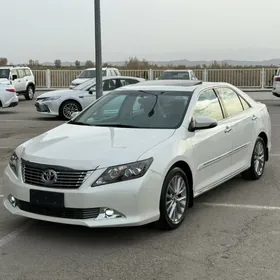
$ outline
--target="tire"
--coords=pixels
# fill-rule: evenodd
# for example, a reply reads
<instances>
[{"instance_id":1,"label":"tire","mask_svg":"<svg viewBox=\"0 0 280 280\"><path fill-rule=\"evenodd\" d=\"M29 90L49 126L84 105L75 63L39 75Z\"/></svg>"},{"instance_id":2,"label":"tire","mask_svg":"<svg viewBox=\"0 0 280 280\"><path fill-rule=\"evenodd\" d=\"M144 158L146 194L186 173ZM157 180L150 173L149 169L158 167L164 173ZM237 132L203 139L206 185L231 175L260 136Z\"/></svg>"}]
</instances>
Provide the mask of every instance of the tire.
<instances>
[{"instance_id":1,"label":"tire","mask_svg":"<svg viewBox=\"0 0 280 280\"><path fill-rule=\"evenodd\" d=\"M255 144L252 155L251 160L251 164L250 168L240 174L245 180L257 180L261 178L264 172L266 160L266 155L267 151L265 143L263 139L259 137L258 137ZM258 162L258 165L255 163Z\"/></svg>"},{"instance_id":2,"label":"tire","mask_svg":"<svg viewBox=\"0 0 280 280\"><path fill-rule=\"evenodd\" d=\"M59 110L59 117L62 119L70 120L71 118L71 114L78 111L81 111L82 109L81 105L77 102L73 100L69 100L62 103Z\"/></svg>"},{"instance_id":3,"label":"tire","mask_svg":"<svg viewBox=\"0 0 280 280\"><path fill-rule=\"evenodd\" d=\"M185 218L187 209L190 203L190 196L191 192L187 177L185 173L181 168L175 167L168 173L165 179L163 184L162 189L160 200L160 217L156 225L159 228L165 230L173 230L177 228L181 225ZM175 202L177 205L174 210L178 215L177 220L173 219L173 218L168 210L168 207L172 207L171 204L175 206ZM180 206L178 199L183 198L181 197L185 197L185 205L181 204L181 213L179 213L177 206ZM181 194L177 195L172 198L174 192L180 192L180 188L178 186L184 188ZM176 186L176 179L181 181L177 181L177 186L174 190L174 183ZM181 185L184 184L184 186Z\"/></svg>"},{"instance_id":4,"label":"tire","mask_svg":"<svg viewBox=\"0 0 280 280\"><path fill-rule=\"evenodd\" d=\"M35 93L34 87L31 85L30 84L27 88L25 95L24 95L26 100L33 100Z\"/></svg>"}]
</instances>

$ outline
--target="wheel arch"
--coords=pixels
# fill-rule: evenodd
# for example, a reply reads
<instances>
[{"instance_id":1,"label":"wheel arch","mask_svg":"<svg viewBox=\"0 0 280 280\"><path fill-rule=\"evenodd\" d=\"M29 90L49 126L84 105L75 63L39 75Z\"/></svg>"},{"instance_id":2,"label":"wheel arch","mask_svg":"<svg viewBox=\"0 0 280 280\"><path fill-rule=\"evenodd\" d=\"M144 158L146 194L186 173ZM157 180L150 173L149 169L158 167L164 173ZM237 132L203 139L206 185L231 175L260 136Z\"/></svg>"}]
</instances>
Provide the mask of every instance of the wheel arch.
<instances>
[{"instance_id":1,"label":"wheel arch","mask_svg":"<svg viewBox=\"0 0 280 280\"><path fill-rule=\"evenodd\" d=\"M77 100L73 98L69 98L71 99L67 99L62 102L59 107L58 112L60 113L64 104L71 101L72 102L74 102L78 104L81 110L83 109L82 104Z\"/></svg>"},{"instance_id":2,"label":"wheel arch","mask_svg":"<svg viewBox=\"0 0 280 280\"><path fill-rule=\"evenodd\" d=\"M26 92L29 86L33 87L34 93L36 88L34 83L33 82L29 82L26 87Z\"/></svg>"}]
</instances>

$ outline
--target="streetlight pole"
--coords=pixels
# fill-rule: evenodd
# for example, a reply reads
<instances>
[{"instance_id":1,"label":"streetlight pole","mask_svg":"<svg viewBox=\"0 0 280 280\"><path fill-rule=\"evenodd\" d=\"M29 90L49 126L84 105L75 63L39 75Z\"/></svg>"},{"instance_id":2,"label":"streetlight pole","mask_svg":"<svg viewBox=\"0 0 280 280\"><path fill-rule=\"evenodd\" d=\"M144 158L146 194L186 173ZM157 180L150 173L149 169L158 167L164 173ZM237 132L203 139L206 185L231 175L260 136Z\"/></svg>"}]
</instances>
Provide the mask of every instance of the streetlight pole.
<instances>
[{"instance_id":1,"label":"streetlight pole","mask_svg":"<svg viewBox=\"0 0 280 280\"><path fill-rule=\"evenodd\" d=\"M96 67L96 99L100 98L103 94L102 79L102 56L101 37L101 17L100 0L94 0L95 22L95 47Z\"/></svg>"}]
</instances>

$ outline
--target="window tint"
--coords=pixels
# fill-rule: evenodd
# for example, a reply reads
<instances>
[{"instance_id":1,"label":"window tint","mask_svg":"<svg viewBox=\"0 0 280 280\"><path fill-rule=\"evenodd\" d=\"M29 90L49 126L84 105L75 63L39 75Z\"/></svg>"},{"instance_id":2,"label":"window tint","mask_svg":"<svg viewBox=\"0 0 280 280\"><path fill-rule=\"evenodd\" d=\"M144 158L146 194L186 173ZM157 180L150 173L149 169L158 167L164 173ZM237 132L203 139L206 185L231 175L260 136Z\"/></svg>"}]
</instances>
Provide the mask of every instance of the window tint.
<instances>
[{"instance_id":1,"label":"window tint","mask_svg":"<svg viewBox=\"0 0 280 280\"><path fill-rule=\"evenodd\" d=\"M10 70L8 69L0 69L0 78L4 78L9 79Z\"/></svg>"},{"instance_id":2,"label":"window tint","mask_svg":"<svg viewBox=\"0 0 280 280\"><path fill-rule=\"evenodd\" d=\"M212 89L210 89L202 92L200 95L195 108L194 115L206 116L211 117L217 120L218 121L223 119L223 113L218 99L215 93Z\"/></svg>"},{"instance_id":3,"label":"window tint","mask_svg":"<svg viewBox=\"0 0 280 280\"><path fill-rule=\"evenodd\" d=\"M117 88L117 83L115 79L108 79L104 81L103 84L103 91L111 91Z\"/></svg>"},{"instance_id":4,"label":"window tint","mask_svg":"<svg viewBox=\"0 0 280 280\"><path fill-rule=\"evenodd\" d=\"M28 76L32 76L31 71L29 69L25 69L25 75Z\"/></svg>"},{"instance_id":5,"label":"window tint","mask_svg":"<svg viewBox=\"0 0 280 280\"><path fill-rule=\"evenodd\" d=\"M173 92L167 91L163 93L158 91L151 91L147 94L142 92L130 90L114 91L107 94L79 115L75 122L85 123L89 125L108 126L131 126L139 128L156 128L171 129L178 128L181 124L184 118L192 93L190 92L181 92L177 91Z\"/></svg>"},{"instance_id":6,"label":"window tint","mask_svg":"<svg viewBox=\"0 0 280 280\"><path fill-rule=\"evenodd\" d=\"M121 96L117 96L109 101L106 105L104 105L98 113L97 112L99 118L100 117L103 119L115 117L117 117L121 108L123 102L126 96L124 95L119 95Z\"/></svg>"},{"instance_id":7,"label":"window tint","mask_svg":"<svg viewBox=\"0 0 280 280\"><path fill-rule=\"evenodd\" d=\"M134 79L120 79L120 81L123 87L124 86L132 84L135 84L139 82L138 80Z\"/></svg>"},{"instance_id":8,"label":"window tint","mask_svg":"<svg viewBox=\"0 0 280 280\"><path fill-rule=\"evenodd\" d=\"M239 97L241 102L243 106L244 111L245 110L251 107L249 105L247 102L248 101L245 101L240 95Z\"/></svg>"},{"instance_id":9,"label":"window tint","mask_svg":"<svg viewBox=\"0 0 280 280\"><path fill-rule=\"evenodd\" d=\"M17 70L18 74L18 78L22 78L25 77L25 71L23 69L19 69Z\"/></svg>"},{"instance_id":10,"label":"window tint","mask_svg":"<svg viewBox=\"0 0 280 280\"><path fill-rule=\"evenodd\" d=\"M243 111L243 109L242 105L238 96L234 91L229 88L218 88L217 90L219 94L224 105L226 111L229 117L239 113Z\"/></svg>"}]
</instances>

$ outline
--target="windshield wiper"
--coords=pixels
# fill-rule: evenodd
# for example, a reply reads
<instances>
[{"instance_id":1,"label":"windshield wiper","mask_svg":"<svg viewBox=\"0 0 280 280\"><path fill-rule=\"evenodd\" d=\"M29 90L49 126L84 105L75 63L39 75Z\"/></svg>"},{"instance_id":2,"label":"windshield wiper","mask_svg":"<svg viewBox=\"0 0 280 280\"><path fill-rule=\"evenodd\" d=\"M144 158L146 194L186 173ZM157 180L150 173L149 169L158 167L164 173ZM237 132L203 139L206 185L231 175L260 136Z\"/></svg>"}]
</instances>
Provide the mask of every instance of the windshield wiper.
<instances>
[{"instance_id":1,"label":"windshield wiper","mask_svg":"<svg viewBox=\"0 0 280 280\"><path fill-rule=\"evenodd\" d=\"M153 116L155 112L155 108L158 101L158 94L155 94L147 91L141 90L138 91L146 94L149 94L155 96L156 99L154 104L151 110L148 114L148 117L152 117ZM161 95L162 94L166 92L161 92L159 94Z\"/></svg>"},{"instance_id":2,"label":"windshield wiper","mask_svg":"<svg viewBox=\"0 0 280 280\"><path fill-rule=\"evenodd\" d=\"M95 126L110 127L115 127L130 128L139 128L139 127L131 125L119 124L112 124L108 123L110 124L96 124L92 125Z\"/></svg>"}]
</instances>

